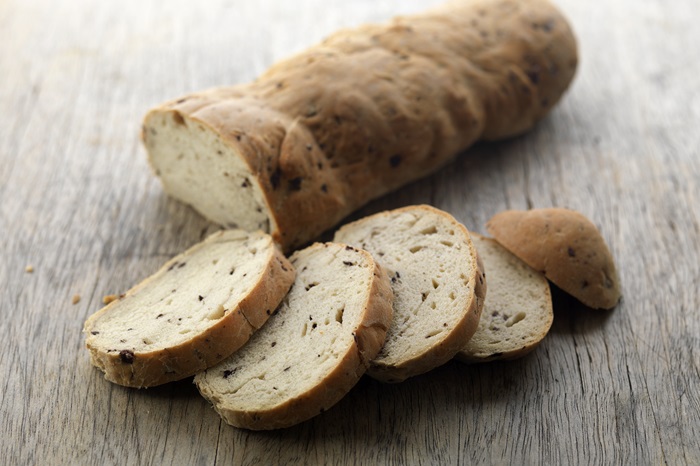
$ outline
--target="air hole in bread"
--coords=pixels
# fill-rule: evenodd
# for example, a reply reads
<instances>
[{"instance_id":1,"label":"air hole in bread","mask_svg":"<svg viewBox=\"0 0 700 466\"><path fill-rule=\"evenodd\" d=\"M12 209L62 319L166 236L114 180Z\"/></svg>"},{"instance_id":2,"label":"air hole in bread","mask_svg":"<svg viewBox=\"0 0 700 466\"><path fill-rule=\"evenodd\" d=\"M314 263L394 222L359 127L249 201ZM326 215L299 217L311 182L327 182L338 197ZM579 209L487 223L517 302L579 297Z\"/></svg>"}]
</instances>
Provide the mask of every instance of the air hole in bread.
<instances>
[{"instance_id":1,"label":"air hole in bread","mask_svg":"<svg viewBox=\"0 0 700 466\"><path fill-rule=\"evenodd\" d=\"M420 231L421 234L426 235L436 234L437 233L437 229L436 226L433 225Z\"/></svg>"},{"instance_id":2,"label":"air hole in bread","mask_svg":"<svg viewBox=\"0 0 700 466\"><path fill-rule=\"evenodd\" d=\"M176 124L181 125L186 125L186 122L183 117L179 112L173 112L173 119ZM165 127L165 122L164 125Z\"/></svg>"},{"instance_id":3,"label":"air hole in bread","mask_svg":"<svg viewBox=\"0 0 700 466\"><path fill-rule=\"evenodd\" d=\"M440 243L448 247L453 247L454 245L455 244L449 241L441 240Z\"/></svg>"},{"instance_id":4,"label":"air hole in bread","mask_svg":"<svg viewBox=\"0 0 700 466\"><path fill-rule=\"evenodd\" d=\"M345 309L345 307L342 307L336 311L336 315L335 318L336 322L343 324L343 317Z\"/></svg>"},{"instance_id":5,"label":"air hole in bread","mask_svg":"<svg viewBox=\"0 0 700 466\"><path fill-rule=\"evenodd\" d=\"M518 312L517 314L513 316L505 323L506 327L511 327L516 324L520 322L526 318L526 313L524 312Z\"/></svg>"},{"instance_id":6,"label":"air hole in bread","mask_svg":"<svg viewBox=\"0 0 700 466\"><path fill-rule=\"evenodd\" d=\"M409 249L410 252L415 254L417 252L423 249L423 247L421 246L414 246Z\"/></svg>"},{"instance_id":7,"label":"air hole in bread","mask_svg":"<svg viewBox=\"0 0 700 466\"><path fill-rule=\"evenodd\" d=\"M183 335L191 332L191 329L187 328L185 328L181 330L178 333Z\"/></svg>"},{"instance_id":8,"label":"air hole in bread","mask_svg":"<svg viewBox=\"0 0 700 466\"><path fill-rule=\"evenodd\" d=\"M216 320L220 319L225 315L226 311L223 305L220 304L213 312L208 315L208 319L211 320Z\"/></svg>"},{"instance_id":9,"label":"air hole in bread","mask_svg":"<svg viewBox=\"0 0 700 466\"><path fill-rule=\"evenodd\" d=\"M305 323L302 328L301 335L303 337L307 335L308 325L309 324Z\"/></svg>"},{"instance_id":10,"label":"air hole in bread","mask_svg":"<svg viewBox=\"0 0 700 466\"><path fill-rule=\"evenodd\" d=\"M424 337L426 338L430 338L435 336L441 333L441 330L434 330L430 332Z\"/></svg>"},{"instance_id":11,"label":"air hole in bread","mask_svg":"<svg viewBox=\"0 0 700 466\"><path fill-rule=\"evenodd\" d=\"M439 283L434 279L432 279L432 285L434 289L437 289L439 287Z\"/></svg>"}]
</instances>

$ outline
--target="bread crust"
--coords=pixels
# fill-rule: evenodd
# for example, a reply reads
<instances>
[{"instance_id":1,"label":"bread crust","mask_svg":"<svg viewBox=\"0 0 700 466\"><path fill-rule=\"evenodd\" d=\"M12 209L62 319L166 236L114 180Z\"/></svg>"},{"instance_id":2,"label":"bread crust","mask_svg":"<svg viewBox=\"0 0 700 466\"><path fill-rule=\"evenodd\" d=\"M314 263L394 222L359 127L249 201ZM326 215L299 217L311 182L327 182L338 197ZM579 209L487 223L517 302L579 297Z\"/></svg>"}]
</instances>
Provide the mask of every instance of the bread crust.
<instances>
[{"instance_id":1,"label":"bread crust","mask_svg":"<svg viewBox=\"0 0 700 466\"><path fill-rule=\"evenodd\" d=\"M356 249L374 264L373 276L367 301L365 302L362 319L354 334L354 342L344 355L334 370L326 376L322 383L300 395L294 397L283 403L264 410L242 410L228 407L216 392L212 391L201 376L196 377L195 381L202 395L209 400L218 399L214 404L215 409L226 422L236 427L254 430L268 430L289 427L309 419L327 410L339 401L359 380L369 366L369 361L374 358L383 345L392 316L393 295L387 274L374 260L370 254L363 250ZM323 243L316 243L309 248L325 247ZM290 258L293 263L295 255Z\"/></svg>"},{"instance_id":2,"label":"bread crust","mask_svg":"<svg viewBox=\"0 0 700 466\"><path fill-rule=\"evenodd\" d=\"M137 352L115 348L106 348L98 345L93 330L101 318L127 299L164 274L183 257L193 253L209 242L217 241L226 232L220 231L167 262L157 272L129 290L121 297L90 316L85 323L83 331L86 336L86 346L90 353L91 363L102 371L107 380L120 385L138 388L152 387L191 376L219 362L241 347L266 320L285 295L294 280L296 270L277 247L271 247L267 270L262 274L261 279L236 307L230 310L216 323L188 341L179 345L148 352Z\"/></svg>"},{"instance_id":3,"label":"bread crust","mask_svg":"<svg viewBox=\"0 0 700 466\"><path fill-rule=\"evenodd\" d=\"M287 252L308 242L369 201L439 169L479 139L503 139L527 131L555 105L574 77L577 61L576 40L564 17L546 0L475 0L453 1L419 15L399 17L384 25L368 25L334 34L320 44L273 66L253 83L198 92L163 104L145 116L143 140L150 153L158 136L150 118L156 114L168 114L174 122L213 131L243 159L256 177L269 211L271 233Z\"/></svg>"},{"instance_id":4,"label":"bread crust","mask_svg":"<svg viewBox=\"0 0 700 466\"><path fill-rule=\"evenodd\" d=\"M621 298L620 282L612 255L604 239L594 224L582 214L572 210L560 208L544 208L525 211L505 211L495 215L486 224L487 230L499 243L534 269L541 272L552 282L587 306L599 309L613 309Z\"/></svg>"}]
</instances>

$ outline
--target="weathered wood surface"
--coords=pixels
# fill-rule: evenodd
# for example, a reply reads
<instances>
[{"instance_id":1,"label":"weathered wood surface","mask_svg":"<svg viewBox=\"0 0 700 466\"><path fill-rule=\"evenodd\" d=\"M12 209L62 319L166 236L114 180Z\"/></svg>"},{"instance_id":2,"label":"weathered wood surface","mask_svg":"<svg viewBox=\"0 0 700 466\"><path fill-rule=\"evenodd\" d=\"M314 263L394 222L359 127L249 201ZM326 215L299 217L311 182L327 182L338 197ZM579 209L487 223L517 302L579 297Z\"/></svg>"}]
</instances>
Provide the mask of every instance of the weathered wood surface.
<instances>
[{"instance_id":1,"label":"weathered wood surface","mask_svg":"<svg viewBox=\"0 0 700 466\"><path fill-rule=\"evenodd\" d=\"M454 363L399 385L383 385L366 378L333 409L300 426L279 432L252 433L225 426L189 381L138 392L111 385L89 364L80 329L85 318L101 306L102 295L123 291L214 228L188 208L166 198L148 169L138 137L141 116L150 106L188 91L252 79L273 61L313 43L338 27L382 20L398 12L418 11L436 1L217 0L198 7L200 2L0 0L0 444L4 464L375 464L620 464L700 464L700 210L700 29L694 26L700 10L696 0L591 2L560 0L580 39L581 65L574 86L551 116L528 135L503 143L479 145L444 170L368 206L362 214L413 203L430 203L449 211L477 232L492 214L506 208L565 206L581 210L600 227L618 261L625 299L613 312L592 312L561 296L557 298L553 331L533 355L517 362L470 366ZM74 293L83 299L71 305Z\"/></svg>"}]
</instances>

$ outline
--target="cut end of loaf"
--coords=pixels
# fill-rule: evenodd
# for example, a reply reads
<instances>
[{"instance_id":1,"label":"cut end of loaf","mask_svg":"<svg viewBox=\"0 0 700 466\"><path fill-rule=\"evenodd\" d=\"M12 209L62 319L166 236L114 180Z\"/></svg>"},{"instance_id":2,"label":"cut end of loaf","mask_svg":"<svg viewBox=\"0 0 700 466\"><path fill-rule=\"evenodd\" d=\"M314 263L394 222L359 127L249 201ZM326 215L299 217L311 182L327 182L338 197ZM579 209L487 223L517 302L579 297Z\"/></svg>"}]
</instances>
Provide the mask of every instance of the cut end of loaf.
<instances>
[{"instance_id":1,"label":"cut end of loaf","mask_svg":"<svg viewBox=\"0 0 700 466\"><path fill-rule=\"evenodd\" d=\"M151 111L145 118L142 136L152 168L161 181L167 194L191 206L207 218L227 228L239 228L250 231L261 230L270 234L277 229L258 179L231 140L226 140L216 131L204 123L180 112L165 107Z\"/></svg>"}]
</instances>

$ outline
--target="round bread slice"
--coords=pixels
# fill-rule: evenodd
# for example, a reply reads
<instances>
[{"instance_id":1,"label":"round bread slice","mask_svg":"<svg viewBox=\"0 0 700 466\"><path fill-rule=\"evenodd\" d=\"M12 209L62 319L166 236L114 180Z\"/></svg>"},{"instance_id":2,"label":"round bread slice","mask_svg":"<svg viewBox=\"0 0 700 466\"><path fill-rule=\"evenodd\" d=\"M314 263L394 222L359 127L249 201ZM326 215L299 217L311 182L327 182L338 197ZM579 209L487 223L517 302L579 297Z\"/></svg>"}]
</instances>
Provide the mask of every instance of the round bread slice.
<instances>
[{"instance_id":1,"label":"round bread slice","mask_svg":"<svg viewBox=\"0 0 700 466\"><path fill-rule=\"evenodd\" d=\"M467 229L447 213L429 206L422 205L407 207L374 215L346 225L336 232L335 239L370 251L390 277L394 296L394 317L384 346L378 356L372 362L367 374L383 382L400 382L409 377L424 373L452 359L476 331L486 291L486 287L478 258Z\"/></svg>"},{"instance_id":2,"label":"round bread slice","mask_svg":"<svg viewBox=\"0 0 700 466\"><path fill-rule=\"evenodd\" d=\"M133 387L149 387L185 378L219 362L242 346L254 331L261 326L284 297L295 277L294 268L278 249L270 236L260 231L251 233L240 230L219 231L170 261L157 272L87 319L84 330L92 364L104 372L107 380L121 385Z\"/></svg>"},{"instance_id":3,"label":"round bread slice","mask_svg":"<svg viewBox=\"0 0 700 466\"><path fill-rule=\"evenodd\" d=\"M477 330L461 351L457 354L457 358L466 362L482 362L515 359L524 356L536 348L549 331L553 321L552 300L548 281L544 276L530 267L492 239L471 232L472 240L488 274L488 291Z\"/></svg>"},{"instance_id":4,"label":"round bread slice","mask_svg":"<svg viewBox=\"0 0 700 466\"><path fill-rule=\"evenodd\" d=\"M591 308L610 309L616 306L621 297L620 284L613 258L602 236L593 223L579 212L562 208L544 208L525 211L504 211L491 218L486 225L488 232L501 244L533 268L539 271L560 288Z\"/></svg>"},{"instance_id":5,"label":"round bread slice","mask_svg":"<svg viewBox=\"0 0 700 466\"><path fill-rule=\"evenodd\" d=\"M383 344L391 318L393 296L388 277L367 252L343 244L317 243L294 254L290 259L299 273L288 295L267 323L243 348L221 363L197 375L194 380L202 395L211 402L222 418L233 426L256 430L262 430L288 427L306 420L328 409L341 399L358 381Z\"/></svg>"}]
</instances>

